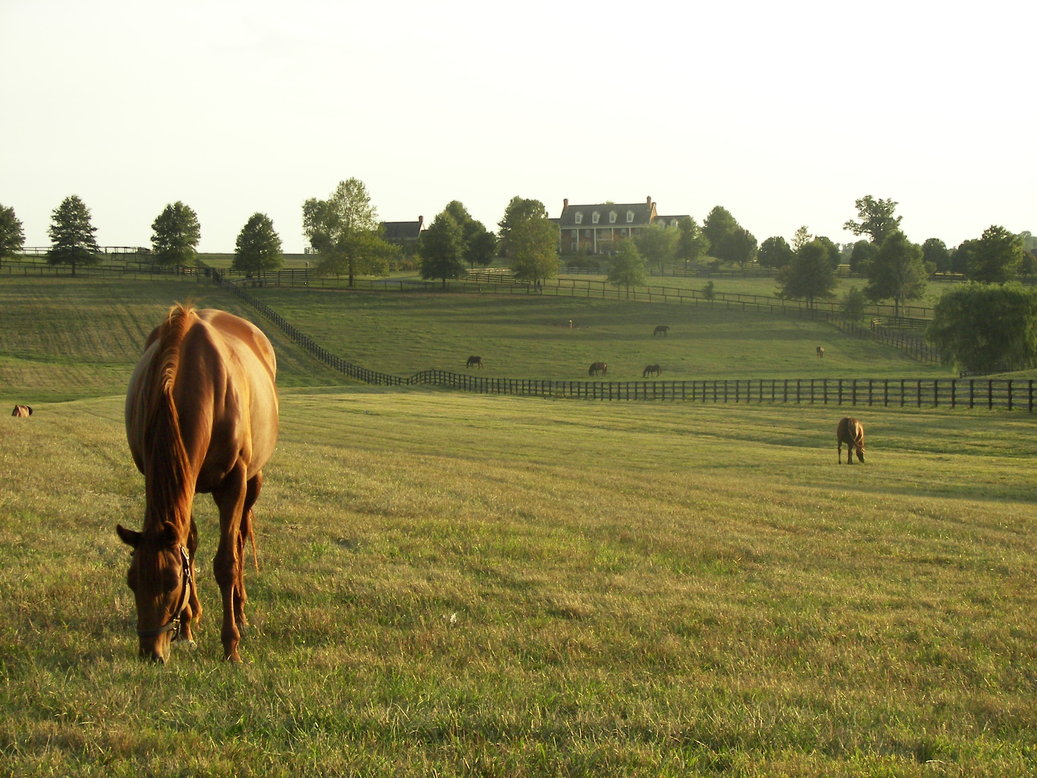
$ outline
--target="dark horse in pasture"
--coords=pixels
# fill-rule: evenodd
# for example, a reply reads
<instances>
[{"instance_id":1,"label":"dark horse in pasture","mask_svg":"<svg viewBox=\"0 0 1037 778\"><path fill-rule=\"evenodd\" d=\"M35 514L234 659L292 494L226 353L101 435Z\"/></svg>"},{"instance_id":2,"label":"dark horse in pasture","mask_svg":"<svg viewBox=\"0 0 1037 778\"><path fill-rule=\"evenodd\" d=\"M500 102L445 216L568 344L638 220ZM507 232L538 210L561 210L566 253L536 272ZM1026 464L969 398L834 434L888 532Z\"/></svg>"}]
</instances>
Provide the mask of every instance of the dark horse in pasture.
<instances>
[{"instance_id":1,"label":"dark horse in pasture","mask_svg":"<svg viewBox=\"0 0 1037 778\"><path fill-rule=\"evenodd\" d=\"M841 447L844 442L847 446L848 451L847 458L847 464L853 464L853 457L854 451L860 463L864 463L864 428L859 420L849 417L843 417L837 425L837 452L838 460L841 464Z\"/></svg>"},{"instance_id":2,"label":"dark horse in pasture","mask_svg":"<svg viewBox=\"0 0 1037 778\"><path fill-rule=\"evenodd\" d=\"M588 373L592 377L596 375L604 376L607 375L607 364L604 362L595 362L590 365Z\"/></svg>"},{"instance_id":3,"label":"dark horse in pasture","mask_svg":"<svg viewBox=\"0 0 1037 778\"><path fill-rule=\"evenodd\" d=\"M661 367L657 363L652 365L648 365L644 368L643 373L643 377L647 377L653 375L658 377L661 373Z\"/></svg>"},{"instance_id":4,"label":"dark horse in pasture","mask_svg":"<svg viewBox=\"0 0 1037 778\"><path fill-rule=\"evenodd\" d=\"M473 355L468 357L466 364L466 369L473 367L483 368L484 366L482 357Z\"/></svg>"},{"instance_id":5,"label":"dark horse in pasture","mask_svg":"<svg viewBox=\"0 0 1037 778\"><path fill-rule=\"evenodd\" d=\"M27 418L33 414L33 409L27 405L18 404L14 406L11 416L14 417Z\"/></svg>"},{"instance_id":6,"label":"dark horse in pasture","mask_svg":"<svg viewBox=\"0 0 1037 778\"><path fill-rule=\"evenodd\" d=\"M669 326L665 325L659 325L654 328L653 337L659 335L668 335L669 330Z\"/></svg>"},{"instance_id":7,"label":"dark horse in pasture","mask_svg":"<svg viewBox=\"0 0 1037 778\"><path fill-rule=\"evenodd\" d=\"M174 304L165 321L151 333L129 384L125 410L127 438L134 462L144 476L146 501L142 532L117 526L118 536L133 549L127 581L135 596L140 657L166 663L173 639L192 641L192 628L201 617L194 566L198 540L192 508L195 493L211 493L220 515L220 537L212 568L222 594L223 617L221 633L225 660L238 662L239 626L244 626L246 597L243 563L246 539L255 544L252 509L263 483L262 469L274 450L278 432L278 399L275 385L276 359L267 337L251 323L226 312Z\"/></svg>"}]
</instances>

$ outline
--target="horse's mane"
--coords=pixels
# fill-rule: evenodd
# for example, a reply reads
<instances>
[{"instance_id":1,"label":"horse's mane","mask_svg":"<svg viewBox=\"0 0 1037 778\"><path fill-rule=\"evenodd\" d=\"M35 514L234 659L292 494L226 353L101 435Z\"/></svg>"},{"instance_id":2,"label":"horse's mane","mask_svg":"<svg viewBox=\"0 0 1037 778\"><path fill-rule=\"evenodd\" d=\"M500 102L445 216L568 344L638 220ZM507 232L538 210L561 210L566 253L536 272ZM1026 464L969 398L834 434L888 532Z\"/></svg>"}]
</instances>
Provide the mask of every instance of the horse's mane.
<instances>
[{"instance_id":1,"label":"horse's mane","mask_svg":"<svg viewBox=\"0 0 1037 778\"><path fill-rule=\"evenodd\" d=\"M177 303L172 306L158 334L158 353L147 379L146 437L148 453L146 457L147 510L144 530L157 529L168 519L176 526L182 539L185 537L190 524L193 484L190 477L190 461L182 438L179 417L173 398L173 391L180 364L181 347L188 330L195 319L194 306Z\"/></svg>"}]
</instances>

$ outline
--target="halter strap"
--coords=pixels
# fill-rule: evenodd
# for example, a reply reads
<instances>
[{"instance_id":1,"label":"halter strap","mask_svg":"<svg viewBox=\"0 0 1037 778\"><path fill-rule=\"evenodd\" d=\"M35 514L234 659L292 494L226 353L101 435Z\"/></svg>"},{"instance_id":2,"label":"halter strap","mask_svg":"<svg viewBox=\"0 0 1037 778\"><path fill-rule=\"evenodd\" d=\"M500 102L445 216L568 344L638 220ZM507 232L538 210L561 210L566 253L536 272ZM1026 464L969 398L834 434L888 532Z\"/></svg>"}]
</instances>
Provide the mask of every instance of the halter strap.
<instances>
[{"instance_id":1,"label":"halter strap","mask_svg":"<svg viewBox=\"0 0 1037 778\"><path fill-rule=\"evenodd\" d=\"M174 641L180 635L182 616L187 607L192 583L191 566L189 553L186 547L181 544L180 548L182 565L182 589L179 603L170 621L157 628L143 630L138 628L138 635L143 638L154 637L172 631Z\"/></svg>"}]
</instances>

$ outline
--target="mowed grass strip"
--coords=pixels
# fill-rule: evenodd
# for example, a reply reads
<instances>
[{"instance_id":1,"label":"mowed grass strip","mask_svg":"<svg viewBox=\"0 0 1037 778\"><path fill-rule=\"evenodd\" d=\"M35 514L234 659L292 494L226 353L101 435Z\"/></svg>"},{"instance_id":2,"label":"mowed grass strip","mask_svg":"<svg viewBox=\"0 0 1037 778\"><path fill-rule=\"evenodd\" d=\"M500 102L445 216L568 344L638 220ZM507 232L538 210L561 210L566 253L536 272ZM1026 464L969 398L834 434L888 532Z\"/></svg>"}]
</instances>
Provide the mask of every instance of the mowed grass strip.
<instances>
[{"instance_id":1,"label":"mowed grass strip","mask_svg":"<svg viewBox=\"0 0 1037 778\"><path fill-rule=\"evenodd\" d=\"M134 658L133 601L124 581L127 553L113 533L116 520L139 527L144 488L122 440L121 396L41 406L31 419L0 418L0 467L15 488L0 491L0 701L0 749L11 774L404 775L1025 775L1037 768L1035 682L1032 419L1009 414L857 409L868 430L868 463L849 467L835 463L836 408L591 403L369 390L333 394L288 389L282 399L282 439L257 508L261 571L248 567L250 627L243 641L244 667L220 662L218 592L211 575L216 518L208 497L199 497L201 595L206 611L196 651L177 646L169 666L142 665Z\"/></svg>"},{"instance_id":2,"label":"mowed grass strip","mask_svg":"<svg viewBox=\"0 0 1037 778\"><path fill-rule=\"evenodd\" d=\"M30 404L103 395L124 391L150 331L160 323L173 302L193 302L200 307L219 307L257 321L273 342L279 358L279 383L283 386L341 384L347 379L306 354L269 323L257 318L254 312L233 295L201 277L188 277L178 280L127 280L115 278L22 278L0 276L0 400Z\"/></svg>"}]
</instances>

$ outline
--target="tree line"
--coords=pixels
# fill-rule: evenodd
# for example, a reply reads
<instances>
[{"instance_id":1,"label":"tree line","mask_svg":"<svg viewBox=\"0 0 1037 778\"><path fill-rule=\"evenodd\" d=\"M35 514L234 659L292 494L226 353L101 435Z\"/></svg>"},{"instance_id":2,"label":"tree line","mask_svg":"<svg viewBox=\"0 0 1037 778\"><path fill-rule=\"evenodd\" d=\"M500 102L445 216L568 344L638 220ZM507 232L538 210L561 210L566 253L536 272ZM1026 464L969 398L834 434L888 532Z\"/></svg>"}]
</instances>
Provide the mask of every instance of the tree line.
<instances>
[{"instance_id":1,"label":"tree line","mask_svg":"<svg viewBox=\"0 0 1037 778\"><path fill-rule=\"evenodd\" d=\"M845 262L866 280L863 290L851 286L840 302L847 318L860 319L866 302L892 300L896 312L908 301L920 298L933 272L955 273L972 283L952 290L939 301L927 336L956 367L977 373L1037 364L1037 306L1032 292L1009 282L1037 270L1036 243L1029 233L1014 234L996 224L952 250L935 237L919 245L910 241L901 230L896 201L866 196L856 200L857 219L849 219L843 227L861 240L841 246L825 236L811 235L806 225L797 230L790 245L781 235L768 238L761 243L722 206L715 206L700 226L691 216L680 219L676 228L654 224L606 247L605 269L609 283L628 290L646 284L648 264L713 262L754 263L777 270L777 297L813 302L834 297L837 267ZM502 256L517 279L538 286L559 273L558 229L541 201L515 196L507 205L496 235L473 217L459 200L450 201L410 249L387 242L366 186L355 177L341 182L326 199L310 198L302 206L304 232L314 253L316 274L346 276L351 287L358 275L386 275L392 261L406 254L427 281L461 278L470 266L487 264ZM89 209L78 196L69 196L53 211L47 262L77 267L101 262ZM152 261L165 266L194 266L201 230L196 212L180 201L167 205L152 223ZM237 237L232 268L250 274L278 269L283 263L282 243L270 217L258 211L249 218ZM14 209L0 205L0 257L18 252L25 238Z\"/></svg>"}]
</instances>

